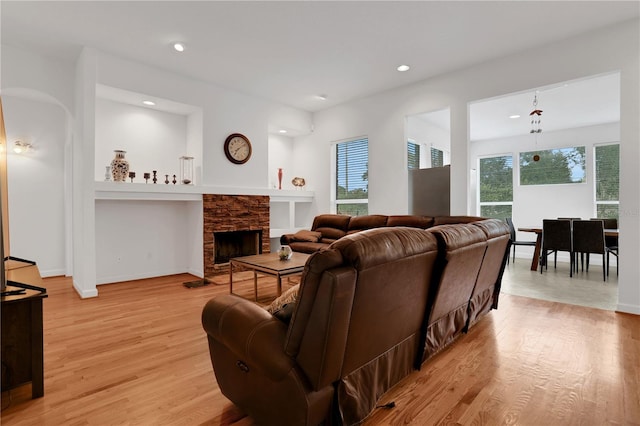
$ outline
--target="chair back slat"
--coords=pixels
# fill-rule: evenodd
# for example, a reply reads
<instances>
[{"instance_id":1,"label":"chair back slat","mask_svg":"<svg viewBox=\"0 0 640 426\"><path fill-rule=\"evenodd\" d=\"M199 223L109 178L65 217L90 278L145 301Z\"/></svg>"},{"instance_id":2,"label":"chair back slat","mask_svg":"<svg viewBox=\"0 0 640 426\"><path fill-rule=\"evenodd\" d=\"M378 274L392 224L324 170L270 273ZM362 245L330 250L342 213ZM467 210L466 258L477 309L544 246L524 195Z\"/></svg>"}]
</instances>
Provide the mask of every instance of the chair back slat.
<instances>
[{"instance_id":1,"label":"chair back slat","mask_svg":"<svg viewBox=\"0 0 640 426\"><path fill-rule=\"evenodd\" d=\"M581 220L573 222L573 243L575 252L605 254L604 220Z\"/></svg>"}]
</instances>

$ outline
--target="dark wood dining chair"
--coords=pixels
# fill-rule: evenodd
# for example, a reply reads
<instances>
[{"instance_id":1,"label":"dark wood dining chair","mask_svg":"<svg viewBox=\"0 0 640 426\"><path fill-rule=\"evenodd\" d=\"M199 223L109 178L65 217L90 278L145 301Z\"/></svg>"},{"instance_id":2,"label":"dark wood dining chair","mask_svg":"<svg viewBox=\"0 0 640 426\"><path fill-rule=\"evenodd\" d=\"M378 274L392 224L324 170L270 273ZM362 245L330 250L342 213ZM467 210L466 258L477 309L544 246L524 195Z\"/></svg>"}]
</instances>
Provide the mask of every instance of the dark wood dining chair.
<instances>
[{"instance_id":1,"label":"dark wood dining chair","mask_svg":"<svg viewBox=\"0 0 640 426\"><path fill-rule=\"evenodd\" d=\"M616 258L616 270L617 276L619 271L618 244L618 236L605 236L605 244L607 252L607 275L609 275L610 255L614 255ZM615 218L591 218L591 220L599 220L603 222L604 229L618 229L618 220Z\"/></svg>"},{"instance_id":2,"label":"dark wood dining chair","mask_svg":"<svg viewBox=\"0 0 640 426\"><path fill-rule=\"evenodd\" d=\"M543 267L548 270L548 260L547 258L550 253L554 253L554 269L557 265L557 251L567 251L570 256L570 278L573 274L574 262L574 253L571 230L572 220L543 219L542 245L540 265L540 272L542 273Z\"/></svg>"},{"instance_id":3,"label":"dark wood dining chair","mask_svg":"<svg viewBox=\"0 0 640 426\"><path fill-rule=\"evenodd\" d=\"M511 217L505 218L505 220L509 227L510 231L510 236L511 242L513 249L513 260L515 264L515 252L516 246L530 246L535 247L536 243L535 241L530 241L516 240L516 230ZM509 257L507 257L507 263L509 263Z\"/></svg>"},{"instance_id":4,"label":"dark wood dining chair","mask_svg":"<svg viewBox=\"0 0 640 426\"><path fill-rule=\"evenodd\" d=\"M592 253L602 255L603 273L603 281L606 281L606 271L607 267L606 256L607 251L605 242L604 229L604 222L601 220L578 220L573 222L573 245L574 253L586 254L586 270L588 273L589 267L589 255ZM581 259L581 269L584 270L584 261Z\"/></svg>"}]
</instances>

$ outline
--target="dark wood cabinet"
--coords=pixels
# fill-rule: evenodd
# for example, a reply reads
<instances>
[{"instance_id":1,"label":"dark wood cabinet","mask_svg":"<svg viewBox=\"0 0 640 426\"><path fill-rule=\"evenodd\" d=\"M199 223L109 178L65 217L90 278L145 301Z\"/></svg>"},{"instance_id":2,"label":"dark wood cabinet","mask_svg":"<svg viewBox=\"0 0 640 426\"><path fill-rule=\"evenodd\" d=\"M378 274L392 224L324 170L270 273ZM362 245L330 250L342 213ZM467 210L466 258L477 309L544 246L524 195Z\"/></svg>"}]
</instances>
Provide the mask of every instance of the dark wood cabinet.
<instances>
[{"instance_id":1,"label":"dark wood cabinet","mask_svg":"<svg viewBox=\"0 0 640 426\"><path fill-rule=\"evenodd\" d=\"M41 282L40 276L35 264L23 266L19 268L14 264L7 268L8 284L6 289L9 293L2 296L0 308L1 312L1 386L3 391L11 389L32 382L32 398L44 396L44 364L43 341L43 299L47 297L46 289L35 285Z\"/></svg>"}]
</instances>

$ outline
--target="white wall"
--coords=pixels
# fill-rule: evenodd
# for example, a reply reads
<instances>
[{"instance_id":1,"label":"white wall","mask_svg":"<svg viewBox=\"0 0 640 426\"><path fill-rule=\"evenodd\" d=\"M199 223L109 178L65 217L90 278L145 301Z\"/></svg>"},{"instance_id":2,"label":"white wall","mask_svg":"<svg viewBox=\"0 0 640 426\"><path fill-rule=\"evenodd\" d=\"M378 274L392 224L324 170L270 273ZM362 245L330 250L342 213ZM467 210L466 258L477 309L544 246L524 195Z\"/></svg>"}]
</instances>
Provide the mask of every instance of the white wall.
<instances>
[{"instance_id":1,"label":"white wall","mask_svg":"<svg viewBox=\"0 0 640 426\"><path fill-rule=\"evenodd\" d=\"M65 213L64 166L65 144L67 138L66 113L60 106L47 102L10 96L3 96L3 109L6 126L8 149L8 188L11 255L17 257L36 261L42 276L65 275ZM12 148L16 140L32 143L34 149L30 153L16 154Z\"/></svg>"},{"instance_id":2,"label":"white wall","mask_svg":"<svg viewBox=\"0 0 640 426\"><path fill-rule=\"evenodd\" d=\"M640 313L640 265L636 260L640 255L640 176L637 165L640 161L639 86L639 20L633 20L625 23L504 58L348 103L314 114L315 132L308 136L297 138L293 161L300 167L304 164L308 174L316 183L317 213L330 211L330 142L363 135L369 136L369 212L382 214L406 213L407 199L406 143L404 125L405 117L427 111L435 111L449 107L451 111L451 167L452 177L451 214L469 214L470 185L473 165L469 155L468 105L475 101L599 74L621 71L621 105L620 138L621 143L620 244L619 310Z\"/></svg>"},{"instance_id":3,"label":"white wall","mask_svg":"<svg viewBox=\"0 0 640 426\"><path fill-rule=\"evenodd\" d=\"M96 258L97 284L111 283L127 280L182 273L190 270L190 260L194 253L190 250L189 237L189 220L192 204L197 210L202 208L201 202L151 201L125 201L97 200L96 205L96 242ZM201 248L197 256L202 256Z\"/></svg>"}]
</instances>

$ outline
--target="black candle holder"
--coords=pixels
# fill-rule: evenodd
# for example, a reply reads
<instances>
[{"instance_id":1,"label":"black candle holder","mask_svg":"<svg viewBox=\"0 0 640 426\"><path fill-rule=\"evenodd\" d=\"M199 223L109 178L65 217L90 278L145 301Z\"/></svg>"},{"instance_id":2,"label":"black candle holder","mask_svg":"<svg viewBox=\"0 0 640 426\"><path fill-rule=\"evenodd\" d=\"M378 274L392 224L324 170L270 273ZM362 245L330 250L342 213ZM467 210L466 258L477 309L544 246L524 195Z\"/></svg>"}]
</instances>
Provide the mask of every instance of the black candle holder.
<instances>
[{"instance_id":1,"label":"black candle holder","mask_svg":"<svg viewBox=\"0 0 640 426\"><path fill-rule=\"evenodd\" d=\"M167 173L165 176L165 184L169 184L169 176Z\"/></svg>"},{"instance_id":2,"label":"black candle holder","mask_svg":"<svg viewBox=\"0 0 640 426\"><path fill-rule=\"evenodd\" d=\"M157 171L154 170L152 173L153 173L153 178L152 180L154 184L156 184L158 179L157 178Z\"/></svg>"},{"instance_id":3,"label":"black candle holder","mask_svg":"<svg viewBox=\"0 0 640 426\"><path fill-rule=\"evenodd\" d=\"M177 182L176 176L174 173L172 183L175 185Z\"/></svg>"},{"instance_id":4,"label":"black candle holder","mask_svg":"<svg viewBox=\"0 0 640 426\"><path fill-rule=\"evenodd\" d=\"M130 178L132 183L133 183L133 179L136 177L136 173L132 171L131 170L128 174L129 178Z\"/></svg>"},{"instance_id":5,"label":"black candle holder","mask_svg":"<svg viewBox=\"0 0 640 426\"><path fill-rule=\"evenodd\" d=\"M149 172L145 172L144 174L143 172L143 176L145 180L145 184L146 182L147 184L150 177L150 173Z\"/></svg>"}]
</instances>

